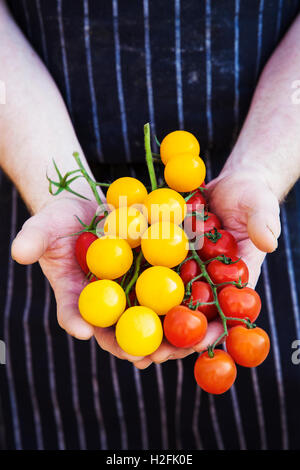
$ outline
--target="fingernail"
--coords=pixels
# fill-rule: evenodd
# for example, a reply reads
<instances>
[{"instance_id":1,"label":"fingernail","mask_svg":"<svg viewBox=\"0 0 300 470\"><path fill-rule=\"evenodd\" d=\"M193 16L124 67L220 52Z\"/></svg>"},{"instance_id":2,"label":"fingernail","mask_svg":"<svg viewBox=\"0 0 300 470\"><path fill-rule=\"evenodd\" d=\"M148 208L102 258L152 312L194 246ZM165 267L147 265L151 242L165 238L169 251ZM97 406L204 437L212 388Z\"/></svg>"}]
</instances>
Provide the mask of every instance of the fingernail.
<instances>
[{"instance_id":1,"label":"fingernail","mask_svg":"<svg viewBox=\"0 0 300 470\"><path fill-rule=\"evenodd\" d=\"M268 230L270 231L274 239L275 243L275 248L273 249L277 249L278 245L278 240L271 228L267 225Z\"/></svg>"}]
</instances>

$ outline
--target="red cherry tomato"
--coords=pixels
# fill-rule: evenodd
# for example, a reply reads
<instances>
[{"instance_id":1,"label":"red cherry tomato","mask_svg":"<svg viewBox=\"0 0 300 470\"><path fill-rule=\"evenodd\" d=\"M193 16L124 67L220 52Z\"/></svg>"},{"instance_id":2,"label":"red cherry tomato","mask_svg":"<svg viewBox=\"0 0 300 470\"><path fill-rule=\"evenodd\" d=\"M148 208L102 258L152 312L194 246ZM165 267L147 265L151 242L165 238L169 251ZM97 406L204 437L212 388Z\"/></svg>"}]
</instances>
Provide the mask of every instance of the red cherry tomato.
<instances>
[{"instance_id":1,"label":"red cherry tomato","mask_svg":"<svg viewBox=\"0 0 300 470\"><path fill-rule=\"evenodd\" d=\"M232 234L225 230L221 229L217 231L212 231L208 233L204 236L203 246L198 252L201 259L206 260L222 255L226 256L231 257L237 256L238 248L237 243L235 239Z\"/></svg>"},{"instance_id":2,"label":"red cherry tomato","mask_svg":"<svg viewBox=\"0 0 300 470\"><path fill-rule=\"evenodd\" d=\"M270 349L270 342L269 337L265 331L258 327L252 328L248 328L245 326L239 325L230 329L226 342L227 351L238 365L246 367L255 367L261 364L266 358Z\"/></svg>"},{"instance_id":3,"label":"red cherry tomato","mask_svg":"<svg viewBox=\"0 0 300 470\"><path fill-rule=\"evenodd\" d=\"M171 344L177 347L188 348L193 346L199 342L205 335L207 328L207 320L204 314L196 310L192 310L185 306L181 305L174 307L166 314L164 321L164 332L167 339Z\"/></svg>"},{"instance_id":4,"label":"red cherry tomato","mask_svg":"<svg viewBox=\"0 0 300 470\"><path fill-rule=\"evenodd\" d=\"M205 220L201 219L195 215L186 217L184 223L184 227L185 231L190 239L196 237L194 236L213 230L214 228L219 229L221 228L221 222L216 215L210 212L206 211L204 213L204 218Z\"/></svg>"},{"instance_id":5,"label":"red cherry tomato","mask_svg":"<svg viewBox=\"0 0 300 470\"><path fill-rule=\"evenodd\" d=\"M200 387L208 393L217 394L221 394L227 391L233 384L236 378L237 372L235 364L233 360L228 353L222 350L214 350L214 356L210 357L207 351L200 355L197 360L194 367L194 373L196 381Z\"/></svg>"},{"instance_id":6,"label":"red cherry tomato","mask_svg":"<svg viewBox=\"0 0 300 470\"><path fill-rule=\"evenodd\" d=\"M222 227L221 222L219 218L214 214L208 211L204 213L207 218L204 222L204 232L208 232L214 229L214 228L219 229Z\"/></svg>"},{"instance_id":7,"label":"red cherry tomato","mask_svg":"<svg viewBox=\"0 0 300 470\"><path fill-rule=\"evenodd\" d=\"M221 308L223 312L226 317L232 317L244 319L248 318L252 323L256 320L260 312L261 308L261 300L257 292L251 288L247 287L241 288L234 287L236 286L229 285L222 289L218 296L219 303ZM242 323L235 320L228 320L227 323L228 326L234 326Z\"/></svg>"},{"instance_id":8,"label":"red cherry tomato","mask_svg":"<svg viewBox=\"0 0 300 470\"><path fill-rule=\"evenodd\" d=\"M192 305L196 305L198 301L199 302L213 302L214 298L213 296L213 292L209 284L205 282L201 281L196 281L192 283L191 296L188 300L185 301L185 305L189 306L189 304L193 299ZM205 315L208 321L211 320L217 316L217 309L216 305L202 305L197 308Z\"/></svg>"},{"instance_id":9,"label":"red cherry tomato","mask_svg":"<svg viewBox=\"0 0 300 470\"><path fill-rule=\"evenodd\" d=\"M86 262L86 254L89 247L98 237L92 233L88 232L84 232L79 235L79 236L76 241L75 248L75 255L78 262L78 263L85 274L88 274L89 270L89 269Z\"/></svg>"},{"instance_id":10,"label":"red cherry tomato","mask_svg":"<svg viewBox=\"0 0 300 470\"><path fill-rule=\"evenodd\" d=\"M197 211L201 211L203 204L205 207L207 203L206 199L200 190L197 190L193 196L187 201L187 204L188 212Z\"/></svg>"},{"instance_id":11,"label":"red cherry tomato","mask_svg":"<svg viewBox=\"0 0 300 470\"><path fill-rule=\"evenodd\" d=\"M248 283L249 277L249 273L248 268L244 261L235 256L230 259L235 262L232 264L227 264L221 261L217 260L212 261L208 264L207 269L209 275L212 281L216 284L220 284L226 282L239 282L240 279L242 284Z\"/></svg>"},{"instance_id":12,"label":"red cherry tomato","mask_svg":"<svg viewBox=\"0 0 300 470\"><path fill-rule=\"evenodd\" d=\"M200 268L197 262L193 259L187 261L181 266L180 270L180 274L182 281L183 279L184 284L186 284L196 277L196 276L200 274Z\"/></svg>"}]
</instances>

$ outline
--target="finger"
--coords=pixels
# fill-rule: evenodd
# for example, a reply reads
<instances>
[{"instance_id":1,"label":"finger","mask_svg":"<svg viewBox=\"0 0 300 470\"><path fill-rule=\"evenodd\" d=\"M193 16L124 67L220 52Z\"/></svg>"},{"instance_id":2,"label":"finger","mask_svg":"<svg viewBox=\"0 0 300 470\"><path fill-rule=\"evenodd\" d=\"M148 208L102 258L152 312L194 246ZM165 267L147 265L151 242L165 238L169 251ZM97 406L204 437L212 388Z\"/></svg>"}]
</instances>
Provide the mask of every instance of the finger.
<instances>
[{"instance_id":1,"label":"finger","mask_svg":"<svg viewBox=\"0 0 300 470\"><path fill-rule=\"evenodd\" d=\"M173 359L177 359L185 357L193 352L193 349L189 348L188 349L184 348L178 348L172 345L166 340L164 339L162 343L158 349L152 354L151 353L150 357L152 361L158 364L162 363L172 358Z\"/></svg>"},{"instance_id":2,"label":"finger","mask_svg":"<svg viewBox=\"0 0 300 470\"><path fill-rule=\"evenodd\" d=\"M267 253L261 252L263 251L258 250L251 240L247 239L242 241L238 243L239 249L239 255L247 265L249 273L249 280L247 284L250 287L254 289L257 283L261 270L261 266Z\"/></svg>"},{"instance_id":3,"label":"finger","mask_svg":"<svg viewBox=\"0 0 300 470\"><path fill-rule=\"evenodd\" d=\"M100 347L104 350L108 352L121 359L124 359L134 363L145 358L142 356L134 356L127 353L120 347L116 340L115 331L114 327L103 328L95 327L95 337Z\"/></svg>"},{"instance_id":4,"label":"finger","mask_svg":"<svg viewBox=\"0 0 300 470\"><path fill-rule=\"evenodd\" d=\"M182 359L194 353L195 352L193 348L178 348L175 353L168 358L168 360L173 360Z\"/></svg>"},{"instance_id":5,"label":"finger","mask_svg":"<svg viewBox=\"0 0 300 470\"><path fill-rule=\"evenodd\" d=\"M149 357L145 357L145 358L139 361L133 363L135 367L141 370L143 370L150 366L153 362Z\"/></svg>"},{"instance_id":6,"label":"finger","mask_svg":"<svg viewBox=\"0 0 300 470\"><path fill-rule=\"evenodd\" d=\"M208 323L207 331L205 336L198 344L193 347L194 351L199 352L204 351L218 339L224 331L224 329L221 321L219 320L215 320Z\"/></svg>"},{"instance_id":7,"label":"finger","mask_svg":"<svg viewBox=\"0 0 300 470\"><path fill-rule=\"evenodd\" d=\"M77 301L78 295L74 296L74 292L67 293L69 292L56 291L55 294L57 305L57 316L58 324L68 333L78 339L84 340L88 340L93 336L94 332L94 327L82 318L78 309L78 303Z\"/></svg>"},{"instance_id":8,"label":"finger","mask_svg":"<svg viewBox=\"0 0 300 470\"><path fill-rule=\"evenodd\" d=\"M278 244L277 240L281 232L279 213L279 206L277 198L271 192L265 192L263 195L259 194L254 195L252 210L248 214L247 228L250 239L258 249L264 252L272 252L277 249Z\"/></svg>"},{"instance_id":9,"label":"finger","mask_svg":"<svg viewBox=\"0 0 300 470\"><path fill-rule=\"evenodd\" d=\"M164 339L163 341L157 350L149 356L153 362L157 363L157 364L161 363L165 361L172 355L176 352L176 347L167 342L168 341Z\"/></svg>"},{"instance_id":10,"label":"finger","mask_svg":"<svg viewBox=\"0 0 300 470\"><path fill-rule=\"evenodd\" d=\"M44 219L43 214L37 214L26 221L21 230L17 235L12 244L11 251L12 258L21 264L32 264L40 259L48 248L50 236Z\"/></svg>"}]
</instances>

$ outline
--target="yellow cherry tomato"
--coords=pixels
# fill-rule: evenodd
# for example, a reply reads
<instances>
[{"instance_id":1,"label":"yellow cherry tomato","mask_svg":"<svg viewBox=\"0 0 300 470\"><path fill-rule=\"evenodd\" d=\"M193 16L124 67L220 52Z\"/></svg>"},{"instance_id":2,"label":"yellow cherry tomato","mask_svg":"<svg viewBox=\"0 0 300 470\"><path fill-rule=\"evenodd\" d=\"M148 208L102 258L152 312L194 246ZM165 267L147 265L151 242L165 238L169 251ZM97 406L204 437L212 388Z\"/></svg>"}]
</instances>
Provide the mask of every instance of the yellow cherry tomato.
<instances>
[{"instance_id":1,"label":"yellow cherry tomato","mask_svg":"<svg viewBox=\"0 0 300 470\"><path fill-rule=\"evenodd\" d=\"M104 226L104 231L105 235L112 237L116 237L124 239L128 242L131 248L135 248L141 244L141 238L143 234L147 229L148 225L146 217L136 208L133 206L129 207L121 207L112 211L107 217Z\"/></svg>"},{"instance_id":2,"label":"yellow cherry tomato","mask_svg":"<svg viewBox=\"0 0 300 470\"><path fill-rule=\"evenodd\" d=\"M94 241L89 247L87 251L86 259L89 270L97 277L101 279L116 279L124 275L131 267L133 260L133 255L132 250L127 241L119 238L112 238L104 236Z\"/></svg>"},{"instance_id":3,"label":"yellow cherry tomato","mask_svg":"<svg viewBox=\"0 0 300 470\"><path fill-rule=\"evenodd\" d=\"M189 154L195 156L199 156L200 152L200 146L198 141L195 136L191 133L186 131L181 130L177 130L168 134L163 140L160 146L160 153L162 161L166 165L169 160L180 154Z\"/></svg>"},{"instance_id":4,"label":"yellow cherry tomato","mask_svg":"<svg viewBox=\"0 0 300 470\"><path fill-rule=\"evenodd\" d=\"M181 224L186 214L186 204L184 198L177 192L172 189L166 188L161 188L155 190L148 194L144 202L145 212L147 215L149 223L155 223L161 221L168 221L177 224Z\"/></svg>"},{"instance_id":5,"label":"yellow cherry tomato","mask_svg":"<svg viewBox=\"0 0 300 470\"><path fill-rule=\"evenodd\" d=\"M134 356L145 356L153 353L161 344L163 337L163 331L161 322L157 314L152 310L143 306L135 306L127 309L117 322L116 329L116 339L120 347L126 352Z\"/></svg>"},{"instance_id":6,"label":"yellow cherry tomato","mask_svg":"<svg viewBox=\"0 0 300 470\"><path fill-rule=\"evenodd\" d=\"M126 306L126 298L125 293L121 286L115 282L110 280L98 280L87 285L82 291L79 298L78 305L81 316L89 323L95 326L102 327L108 327L115 324L124 311Z\"/></svg>"},{"instance_id":7,"label":"yellow cherry tomato","mask_svg":"<svg viewBox=\"0 0 300 470\"><path fill-rule=\"evenodd\" d=\"M206 173L206 169L205 165L203 161L200 157L188 155L180 155L173 158L169 161L165 167L164 175L168 186L176 191L183 192L189 192L194 190L198 188L203 182L205 178Z\"/></svg>"},{"instance_id":8,"label":"yellow cherry tomato","mask_svg":"<svg viewBox=\"0 0 300 470\"><path fill-rule=\"evenodd\" d=\"M165 266L171 268L176 266L184 260L188 252L188 239L185 233L178 225L167 222L159 222L150 226L144 234L142 238L141 246L144 256L149 263L156 266Z\"/></svg>"},{"instance_id":9,"label":"yellow cherry tomato","mask_svg":"<svg viewBox=\"0 0 300 470\"><path fill-rule=\"evenodd\" d=\"M162 266L153 266L143 271L137 280L136 285L136 293L139 304L150 308L155 311L158 315L165 315L173 307L180 305L184 297L185 291L184 284L180 276L176 272L169 268Z\"/></svg>"},{"instance_id":10,"label":"yellow cherry tomato","mask_svg":"<svg viewBox=\"0 0 300 470\"><path fill-rule=\"evenodd\" d=\"M126 206L130 206L134 204L142 204L144 200L147 195L147 190L143 183L135 178L129 177L123 177L114 181L109 187L106 196L107 203L110 204L116 208Z\"/></svg>"}]
</instances>

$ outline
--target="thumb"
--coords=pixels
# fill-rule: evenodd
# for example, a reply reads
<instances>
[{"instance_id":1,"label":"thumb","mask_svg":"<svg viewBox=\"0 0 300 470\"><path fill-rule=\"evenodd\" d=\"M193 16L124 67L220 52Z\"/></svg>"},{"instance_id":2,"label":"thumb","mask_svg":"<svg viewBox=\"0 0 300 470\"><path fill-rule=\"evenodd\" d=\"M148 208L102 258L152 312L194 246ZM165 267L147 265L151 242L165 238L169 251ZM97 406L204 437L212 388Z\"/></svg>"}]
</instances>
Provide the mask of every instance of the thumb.
<instances>
[{"instance_id":1,"label":"thumb","mask_svg":"<svg viewBox=\"0 0 300 470\"><path fill-rule=\"evenodd\" d=\"M272 252L277 249L278 244L277 240L280 234L281 230L279 212L279 204L277 199L273 193L268 189L263 196L259 192L252 195L251 209L248 212L248 216L247 227L249 236L251 240L258 249L264 252Z\"/></svg>"},{"instance_id":2,"label":"thumb","mask_svg":"<svg viewBox=\"0 0 300 470\"><path fill-rule=\"evenodd\" d=\"M43 256L49 245L49 233L47 229L47 224L42 214L37 214L26 221L21 230L17 235L12 244L11 251L12 258L20 264L31 264L38 261Z\"/></svg>"}]
</instances>

